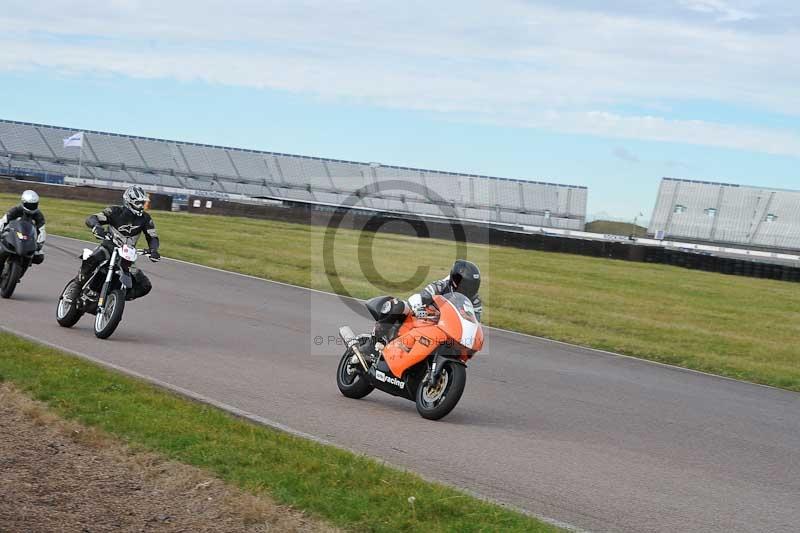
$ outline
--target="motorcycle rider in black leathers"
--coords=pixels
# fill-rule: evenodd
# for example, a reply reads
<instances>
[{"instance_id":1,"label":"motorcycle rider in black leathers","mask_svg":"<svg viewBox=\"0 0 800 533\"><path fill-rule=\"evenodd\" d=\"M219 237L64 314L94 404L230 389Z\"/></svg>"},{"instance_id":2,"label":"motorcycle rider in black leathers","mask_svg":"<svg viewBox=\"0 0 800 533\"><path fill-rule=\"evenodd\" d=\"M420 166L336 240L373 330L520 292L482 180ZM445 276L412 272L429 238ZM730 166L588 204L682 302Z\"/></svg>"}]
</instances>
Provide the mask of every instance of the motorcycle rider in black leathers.
<instances>
[{"instance_id":1,"label":"motorcycle rider in black leathers","mask_svg":"<svg viewBox=\"0 0 800 533\"><path fill-rule=\"evenodd\" d=\"M38 233L37 246L37 251L33 259L34 264L39 264L43 262L44 258L42 247L46 239L45 218L39 207L39 196L34 190L25 190L21 196L21 204L11 208L0 220L0 235L8 223L15 220L20 219L33 223L36 228ZM3 269L6 257L4 251L0 247L0 272Z\"/></svg>"},{"instance_id":2,"label":"motorcycle rider in black leathers","mask_svg":"<svg viewBox=\"0 0 800 533\"><path fill-rule=\"evenodd\" d=\"M158 251L160 244L154 223L150 215L144 211L148 196L140 186L131 186L123 193L123 206L109 206L100 212L87 217L86 224L96 237L105 239L82 264L79 279L82 284L102 262L110 258L114 245L112 241L107 239L108 233L103 226L108 226L118 231L125 238L135 238L144 233L149 249L149 256L152 262L160 261L160 255ZM152 290L152 284L142 271L132 266L130 271L133 281L133 285L126 295L126 300L132 300L146 295ZM96 278L91 289L98 292L102 285L102 279Z\"/></svg>"},{"instance_id":3,"label":"motorcycle rider in black leathers","mask_svg":"<svg viewBox=\"0 0 800 533\"><path fill-rule=\"evenodd\" d=\"M433 296L457 292L462 294L471 300L477 319L481 321L482 303L478 293L481 278L479 268L474 263L464 260L456 260L448 276L440 280L434 281L426 286L421 292L411 295L407 302L397 299L392 300L390 304L390 310L385 317L376 324L374 335L376 343L384 345L393 339L399 327L408 315L412 313L419 318L427 317L427 306L433 302ZM382 348L376 345L377 350Z\"/></svg>"}]
</instances>

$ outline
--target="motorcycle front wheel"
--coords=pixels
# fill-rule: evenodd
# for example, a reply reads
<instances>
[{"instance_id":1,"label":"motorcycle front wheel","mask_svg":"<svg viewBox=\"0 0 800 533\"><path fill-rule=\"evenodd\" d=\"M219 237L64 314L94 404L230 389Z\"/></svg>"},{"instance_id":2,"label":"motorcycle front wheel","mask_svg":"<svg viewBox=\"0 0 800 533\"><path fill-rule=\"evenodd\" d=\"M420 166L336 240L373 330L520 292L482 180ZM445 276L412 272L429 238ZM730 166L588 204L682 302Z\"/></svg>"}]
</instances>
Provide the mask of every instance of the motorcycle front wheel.
<instances>
[{"instance_id":1,"label":"motorcycle front wheel","mask_svg":"<svg viewBox=\"0 0 800 533\"><path fill-rule=\"evenodd\" d=\"M436 383L431 383L419 386L416 396L416 404L418 412L422 417L431 420L441 419L453 410L463 394L466 382L466 368L461 364L449 361L444 363Z\"/></svg>"},{"instance_id":2,"label":"motorcycle front wheel","mask_svg":"<svg viewBox=\"0 0 800 533\"><path fill-rule=\"evenodd\" d=\"M340 361L337 371L337 385L341 393L348 398L359 399L365 397L373 391L374 387L368 382L363 373L363 369L357 359L352 349L348 348L343 355Z\"/></svg>"},{"instance_id":3,"label":"motorcycle front wheel","mask_svg":"<svg viewBox=\"0 0 800 533\"><path fill-rule=\"evenodd\" d=\"M23 272L22 266L14 257L8 258L0 276L0 295L3 298L11 298L20 279Z\"/></svg>"},{"instance_id":4,"label":"motorcycle front wheel","mask_svg":"<svg viewBox=\"0 0 800 533\"><path fill-rule=\"evenodd\" d=\"M102 339L106 339L112 335L121 321L123 315L125 304L125 295L123 290L119 289L115 289L108 292L102 309L99 308L95 317L95 324L94 329L96 337Z\"/></svg>"},{"instance_id":5,"label":"motorcycle front wheel","mask_svg":"<svg viewBox=\"0 0 800 533\"><path fill-rule=\"evenodd\" d=\"M77 300L80 295L80 286L74 278L65 287L58 301L57 314L57 320L60 326L68 328L74 326L84 314L78 309Z\"/></svg>"}]
</instances>

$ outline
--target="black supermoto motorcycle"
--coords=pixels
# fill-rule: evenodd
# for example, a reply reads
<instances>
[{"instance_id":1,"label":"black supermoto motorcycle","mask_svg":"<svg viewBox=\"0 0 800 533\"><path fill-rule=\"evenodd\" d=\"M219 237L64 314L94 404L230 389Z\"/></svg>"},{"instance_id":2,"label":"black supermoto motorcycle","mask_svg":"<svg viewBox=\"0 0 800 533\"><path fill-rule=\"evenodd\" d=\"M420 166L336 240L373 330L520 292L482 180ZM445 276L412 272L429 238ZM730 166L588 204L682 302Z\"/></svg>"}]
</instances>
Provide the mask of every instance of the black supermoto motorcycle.
<instances>
[{"instance_id":1,"label":"black supermoto motorcycle","mask_svg":"<svg viewBox=\"0 0 800 533\"><path fill-rule=\"evenodd\" d=\"M106 339L112 335L122 320L126 299L126 293L133 287L133 279L130 270L140 255L149 255L149 250L135 248L136 238L125 238L115 228L111 228L108 239L113 242L114 246L109 259L99 264L83 283L79 283L79 277L74 278L68 282L59 299L57 310L57 322L63 327L73 327L86 312L95 315L94 331L97 338ZM81 257L84 261L92 255L93 251L85 248ZM93 290L99 277L104 280L99 292Z\"/></svg>"},{"instance_id":2,"label":"black supermoto motorcycle","mask_svg":"<svg viewBox=\"0 0 800 533\"><path fill-rule=\"evenodd\" d=\"M6 225L0 238L0 244L6 257L4 264L0 264L0 297L9 299L13 294L17 285L31 264L39 264L45 256L35 253L39 250L38 238L39 234L34 224L24 220L13 220Z\"/></svg>"}]
</instances>

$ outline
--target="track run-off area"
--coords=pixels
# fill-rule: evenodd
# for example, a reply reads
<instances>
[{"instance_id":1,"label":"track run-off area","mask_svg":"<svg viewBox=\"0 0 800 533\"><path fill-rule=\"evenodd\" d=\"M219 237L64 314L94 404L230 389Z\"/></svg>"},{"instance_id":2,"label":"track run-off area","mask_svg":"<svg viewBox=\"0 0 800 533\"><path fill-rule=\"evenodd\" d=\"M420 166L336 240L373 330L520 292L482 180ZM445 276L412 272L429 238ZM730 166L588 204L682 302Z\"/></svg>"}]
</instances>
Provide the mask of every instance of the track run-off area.
<instances>
[{"instance_id":1,"label":"track run-off area","mask_svg":"<svg viewBox=\"0 0 800 533\"><path fill-rule=\"evenodd\" d=\"M71 330L60 328L55 319L56 301L64 285L78 270L81 241L50 236L45 264L30 269L11 300L0 301L0 327L103 362L292 430L414 471L425 477L583 529L593 531L796 531L800 520L800 394L727 379L494 329L486 329L486 349L469 364L465 395L451 415L436 423L419 418L413 403L377 391L359 402L342 397L336 386L335 371L343 348L335 340L339 325L347 324L357 331L367 331L372 325L337 296L167 259L153 266L143 259L138 263L153 281L153 293L128 304L122 324L109 341L95 339L90 315Z\"/></svg>"}]
</instances>

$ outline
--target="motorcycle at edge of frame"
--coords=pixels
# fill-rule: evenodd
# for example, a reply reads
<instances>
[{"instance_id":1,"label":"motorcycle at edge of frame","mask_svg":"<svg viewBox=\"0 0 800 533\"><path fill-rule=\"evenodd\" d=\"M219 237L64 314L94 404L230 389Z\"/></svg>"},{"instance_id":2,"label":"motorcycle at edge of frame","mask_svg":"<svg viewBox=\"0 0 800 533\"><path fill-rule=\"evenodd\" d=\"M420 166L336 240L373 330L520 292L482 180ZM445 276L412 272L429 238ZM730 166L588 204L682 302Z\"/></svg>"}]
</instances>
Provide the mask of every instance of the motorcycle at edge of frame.
<instances>
[{"instance_id":1,"label":"motorcycle at edge of frame","mask_svg":"<svg viewBox=\"0 0 800 533\"><path fill-rule=\"evenodd\" d=\"M0 297L5 298L11 298L18 284L31 265L41 263L44 256L36 253L41 249L40 234L33 223L23 220L12 220L5 228L0 236L0 245L6 258L4 263L0 265Z\"/></svg>"},{"instance_id":2,"label":"motorcycle at edge of frame","mask_svg":"<svg viewBox=\"0 0 800 533\"><path fill-rule=\"evenodd\" d=\"M434 296L426 317L418 317L411 313L403 320L392 339L384 346L377 344L374 334L355 335L349 326L340 327L339 333L346 347L337 370L337 385L343 395L353 399L363 398L377 388L389 394L415 401L418 413L424 418L436 421L449 414L459 401L465 388L467 362L482 349L484 338L482 328L471 301L459 292ZM380 296L364 303L376 322L386 318L392 296Z\"/></svg>"},{"instance_id":3,"label":"motorcycle at edge of frame","mask_svg":"<svg viewBox=\"0 0 800 533\"><path fill-rule=\"evenodd\" d=\"M126 294L133 286L133 278L130 271L140 255L149 255L149 250L135 248L135 239L126 238L113 228L108 239L112 241L114 246L109 258L99 264L82 284L77 276L68 282L59 298L57 310L57 322L63 327L69 328L75 325L85 313L95 315L94 332L97 338L106 339L112 335L122 320L126 301ZM93 251L85 247L81 256L83 262L92 255ZM97 291L92 289L98 279L103 279L102 287Z\"/></svg>"}]
</instances>

